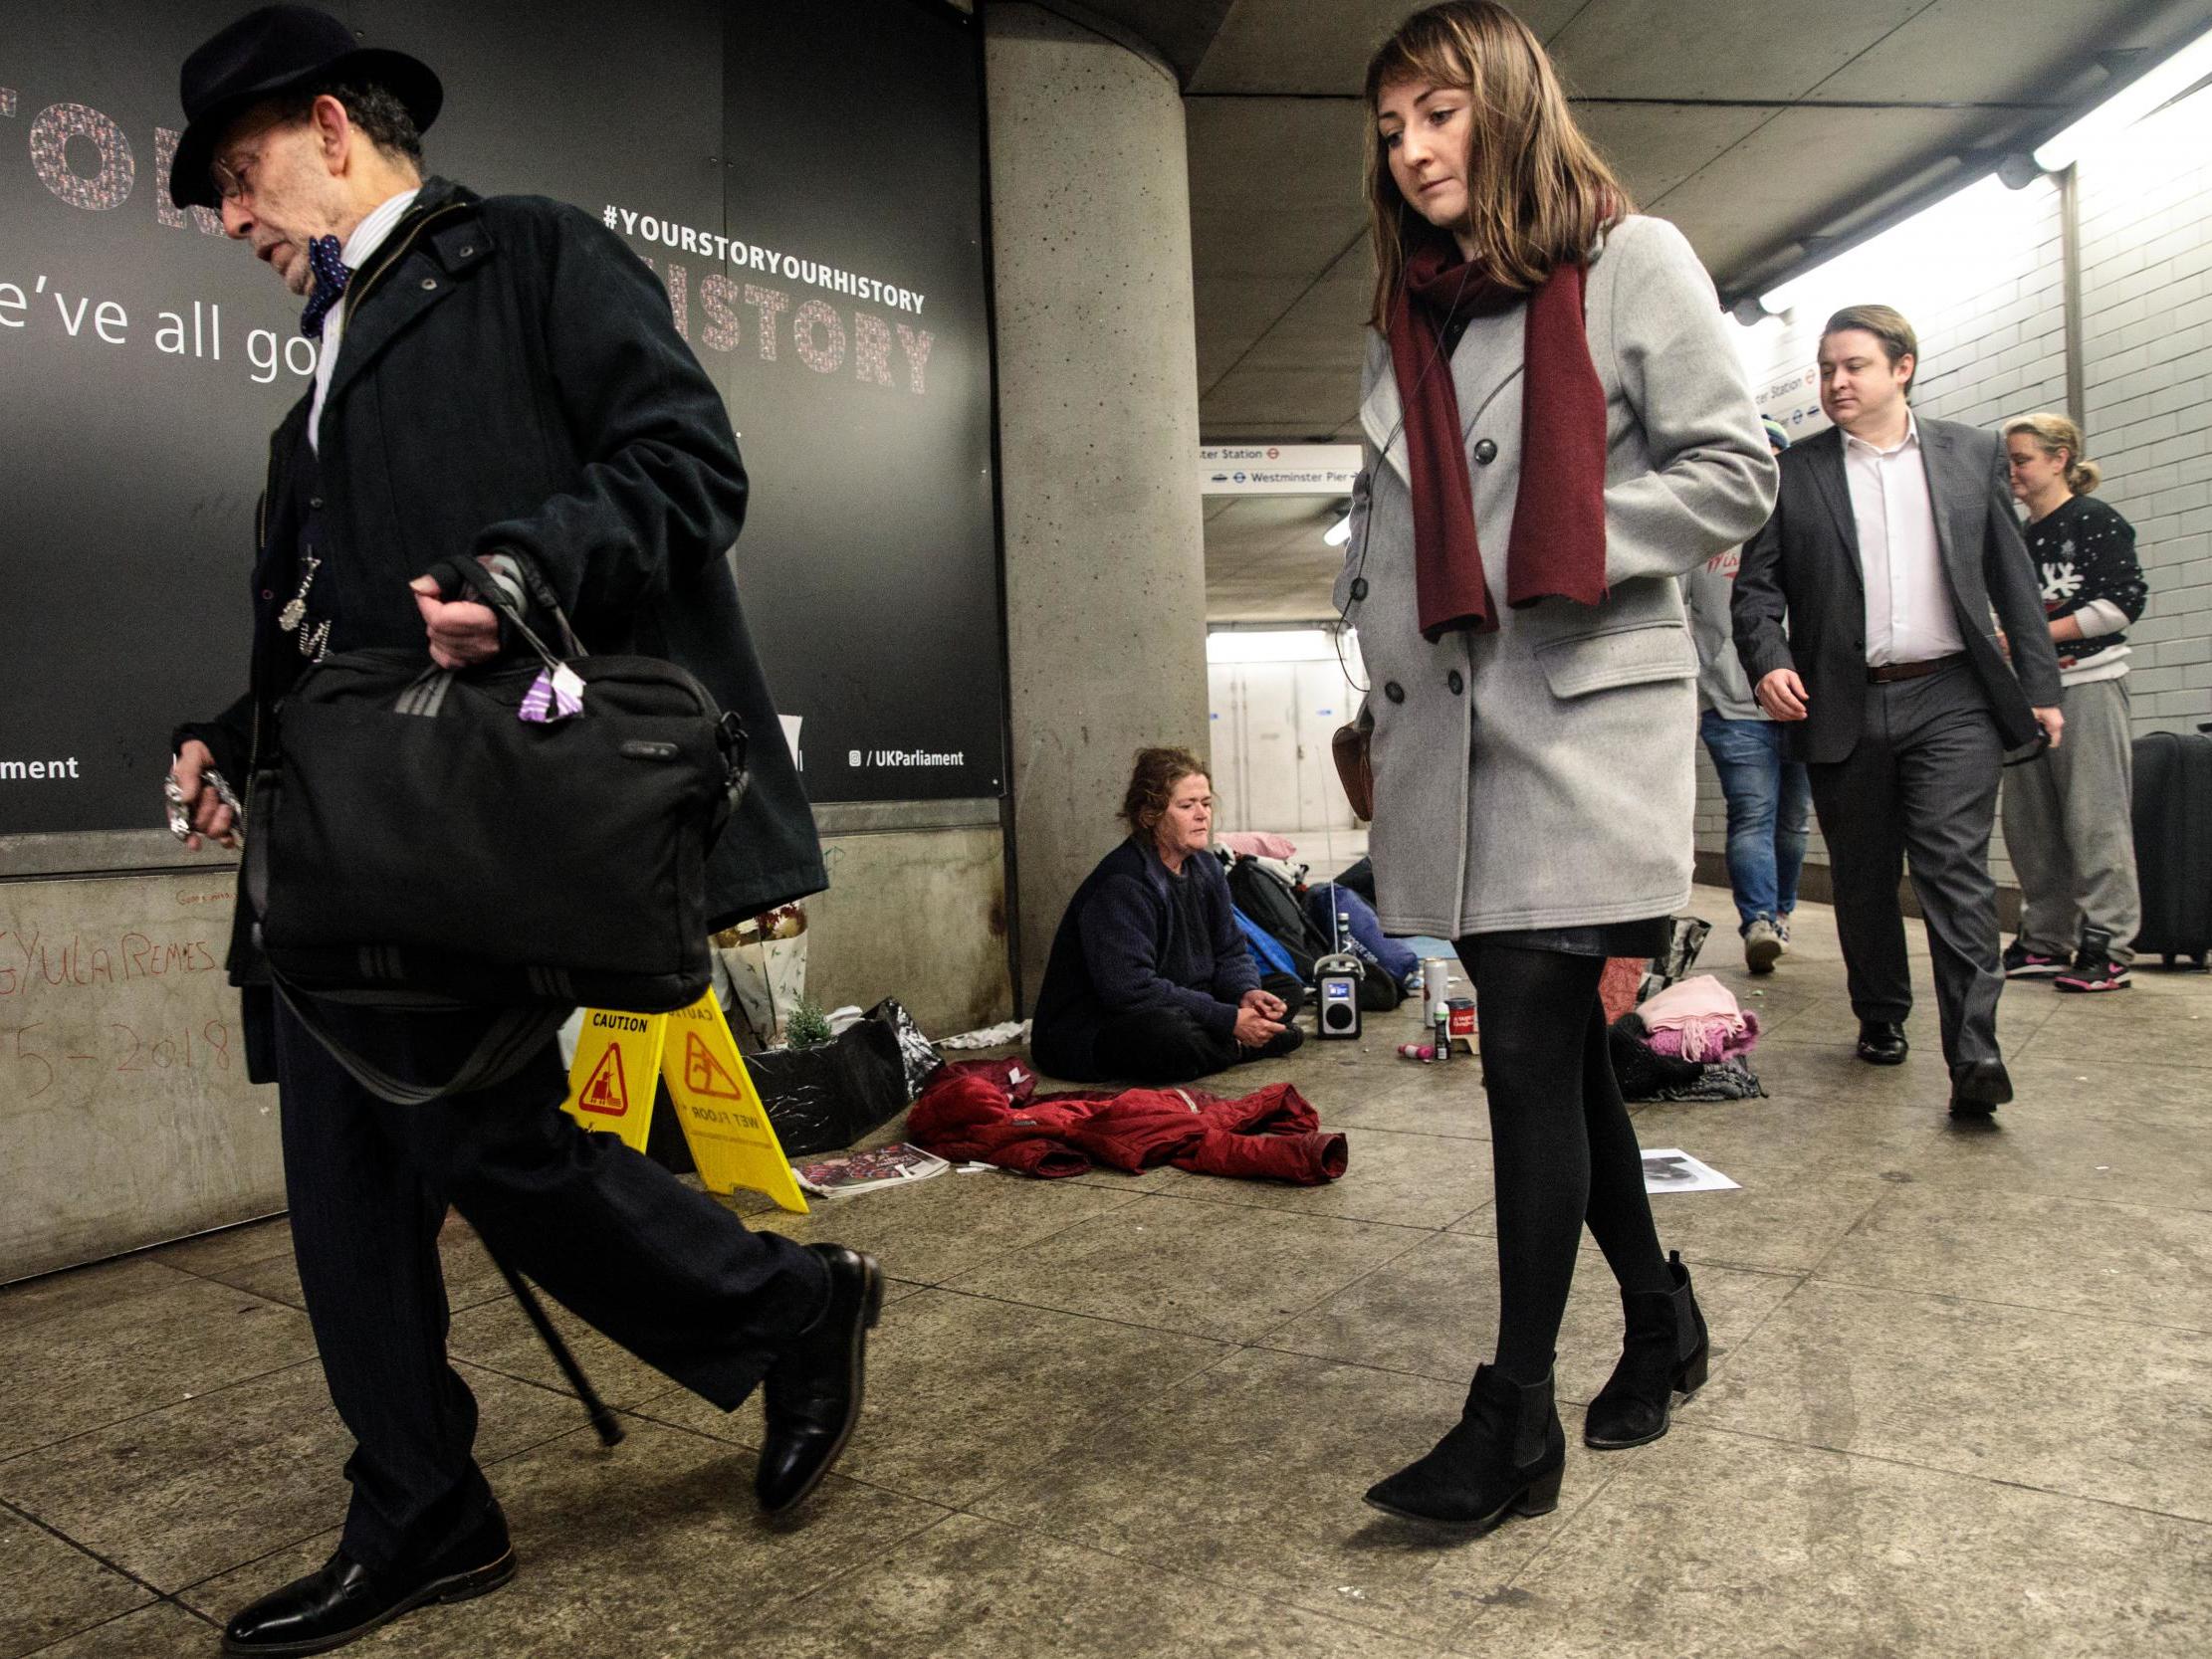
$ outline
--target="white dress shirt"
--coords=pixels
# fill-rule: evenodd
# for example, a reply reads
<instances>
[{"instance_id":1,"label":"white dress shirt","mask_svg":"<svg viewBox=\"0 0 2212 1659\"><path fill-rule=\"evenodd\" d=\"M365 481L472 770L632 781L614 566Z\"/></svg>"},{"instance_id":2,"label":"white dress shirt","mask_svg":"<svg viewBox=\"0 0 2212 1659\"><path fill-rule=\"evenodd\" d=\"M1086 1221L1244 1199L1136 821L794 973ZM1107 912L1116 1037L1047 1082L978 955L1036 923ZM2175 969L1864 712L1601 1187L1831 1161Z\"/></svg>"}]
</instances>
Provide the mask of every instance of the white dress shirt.
<instances>
[{"instance_id":1,"label":"white dress shirt","mask_svg":"<svg viewBox=\"0 0 2212 1659\"><path fill-rule=\"evenodd\" d=\"M1845 461L1864 579L1867 662L1872 666L1918 662L1962 652L1964 648L1942 563L1916 417L1908 413L1906 434L1898 445L1886 451L1845 432Z\"/></svg>"},{"instance_id":2,"label":"white dress shirt","mask_svg":"<svg viewBox=\"0 0 2212 1659\"><path fill-rule=\"evenodd\" d=\"M340 250L340 261L355 273L378 249L419 193L419 186L387 198L362 219ZM319 425L343 332L345 304L342 299L328 311L323 320L308 432L312 446L319 455Z\"/></svg>"}]
</instances>

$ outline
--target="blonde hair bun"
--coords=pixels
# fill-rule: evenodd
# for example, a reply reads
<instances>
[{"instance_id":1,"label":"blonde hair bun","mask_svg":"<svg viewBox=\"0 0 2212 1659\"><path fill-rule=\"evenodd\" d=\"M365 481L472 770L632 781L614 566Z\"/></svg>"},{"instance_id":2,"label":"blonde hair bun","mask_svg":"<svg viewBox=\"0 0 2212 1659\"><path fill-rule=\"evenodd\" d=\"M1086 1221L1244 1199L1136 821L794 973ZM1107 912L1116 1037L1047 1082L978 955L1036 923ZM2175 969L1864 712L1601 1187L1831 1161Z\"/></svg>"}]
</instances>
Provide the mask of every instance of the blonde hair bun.
<instances>
[{"instance_id":1,"label":"blonde hair bun","mask_svg":"<svg viewBox=\"0 0 2212 1659\"><path fill-rule=\"evenodd\" d=\"M2087 495L2095 492L2102 480L2101 467L2083 456L2084 439L2080 427L2068 416L2046 411L2019 417L2005 423L2002 434L2006 439L2023 434L2030 436L2046 456L2055 456L2063 450L2069 460L2065 476L2069 488L2076 494Z\"/></svg>"}]
</instances>

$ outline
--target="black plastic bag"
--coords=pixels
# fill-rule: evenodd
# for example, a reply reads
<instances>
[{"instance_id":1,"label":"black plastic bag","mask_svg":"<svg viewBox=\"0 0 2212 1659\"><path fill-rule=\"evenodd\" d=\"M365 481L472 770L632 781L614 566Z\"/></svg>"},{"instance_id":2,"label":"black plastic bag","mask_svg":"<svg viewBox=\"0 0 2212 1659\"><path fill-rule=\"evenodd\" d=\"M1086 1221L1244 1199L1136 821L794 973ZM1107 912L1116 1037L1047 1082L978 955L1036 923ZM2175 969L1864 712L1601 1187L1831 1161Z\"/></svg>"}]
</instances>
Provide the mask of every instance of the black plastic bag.
<instances>
[{"instance_id":1,"label":"black plastic bag","mask_svg":"<svg viewBox=\"0 0 2212 1659\"><path fill-rule=\"evenodd\" d=\"M919 1089L910 1088L910 1063L902 1047L901 1028L914 1031L912 1019L895 1000L889 999L827 1043L804 1049L776 1048L745 1056L745 1062L786 1158L844 1149L906 1109ZM647 1154L679 1174L696 1168L677 1114L662 1088L648 1137Z\"/></svg>"},{"instance_id":2,"label":"black plastic bag","mask_svg":"<svg viewBox=\"0 0 2212 1659\"><path fill-rule=\"evenodd\" d=\"M918 1097L930 1080L945 1062L902 1004L894 998L885 998L867 1012L866 1020L884 1022L894 1032L901 1055L908 1102Z\"/></svg>"},{"instance_id":3,"label":"black plastic bag","mask_svg":"<svg viewBox=\"0 0 2212 1659\"><path fill-rule=\"evenodd\" d=\"M904 1110L911 1102L898 1035L891 1021L871 1017L860 1020L827 1043L804 1049L774 1048L747 1058L747 1063L786 1157L843 1149Z\"/></svg>"}]
</instances>

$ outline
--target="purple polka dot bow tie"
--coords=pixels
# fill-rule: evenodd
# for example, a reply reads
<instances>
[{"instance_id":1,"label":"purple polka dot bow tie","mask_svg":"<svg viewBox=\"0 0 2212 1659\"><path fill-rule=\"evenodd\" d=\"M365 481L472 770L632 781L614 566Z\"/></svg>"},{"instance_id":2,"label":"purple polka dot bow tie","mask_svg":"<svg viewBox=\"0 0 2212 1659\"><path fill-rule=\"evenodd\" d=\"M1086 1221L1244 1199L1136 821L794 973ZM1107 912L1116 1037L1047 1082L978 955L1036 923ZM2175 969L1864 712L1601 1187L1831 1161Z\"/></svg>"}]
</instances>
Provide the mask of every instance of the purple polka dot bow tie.
<instances>
[{"instance_id":1,"label":"purple polka dot bow tie","mask_svg":"<svg viewBox=\"0 0 2212 1659\"><path fill-rule=\"evenodd\" d=\"M351 269L341 262L339 240L332 234L312 239L308 251L315 282L300 324L301 334L311 338L320 338L326 316L343 295L351 274Z\"/></svg>"}]
</instances>

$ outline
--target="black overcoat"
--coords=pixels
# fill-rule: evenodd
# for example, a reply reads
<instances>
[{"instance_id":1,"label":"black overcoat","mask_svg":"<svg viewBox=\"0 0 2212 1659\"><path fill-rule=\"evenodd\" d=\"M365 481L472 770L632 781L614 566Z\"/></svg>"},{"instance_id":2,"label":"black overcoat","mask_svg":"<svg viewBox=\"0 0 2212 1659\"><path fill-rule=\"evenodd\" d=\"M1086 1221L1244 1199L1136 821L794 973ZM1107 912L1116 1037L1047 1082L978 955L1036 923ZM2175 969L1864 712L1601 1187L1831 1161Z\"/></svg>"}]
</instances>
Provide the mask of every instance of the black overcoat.
<instances>
[{"instance_id":1,"label":"black overcoat","mask_svg":"<svg viewBox=\"0 0 2212 1659\"><path fill-rule=\"evenodd\" d=\"M610 230L572 207L539 197L483 197L434 177L348 287L349 311L321 419L317 471L305 481L297 464L313 391L299 401L273 436L251 584L256 623L250 690L219 717L178 729L208 742L220 769L244 786L256 733L303 665L293 636L277 629L276 614L297 589L302 517L315 509L325 564L316 572L317 597L342 620L332 648L428 645L406 581L445 560L509 548L527 554L547 574L588 650L665 656L694 673L750 732L752 784L709 867L709 914L716 928L827 886L815 826L745 623L729 552L743 521L748 487L724 401L675 326L659 280ZM233 935L231 977L249 985L261 977L243 924ZM259 1011L248 997L249 1038Z\"/></svg>"}]
</instances>

